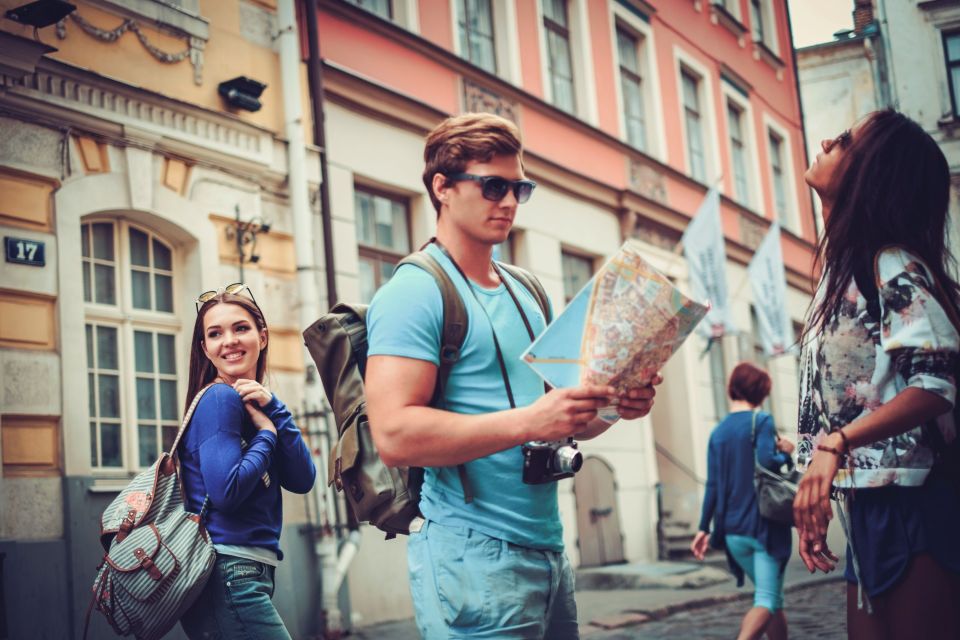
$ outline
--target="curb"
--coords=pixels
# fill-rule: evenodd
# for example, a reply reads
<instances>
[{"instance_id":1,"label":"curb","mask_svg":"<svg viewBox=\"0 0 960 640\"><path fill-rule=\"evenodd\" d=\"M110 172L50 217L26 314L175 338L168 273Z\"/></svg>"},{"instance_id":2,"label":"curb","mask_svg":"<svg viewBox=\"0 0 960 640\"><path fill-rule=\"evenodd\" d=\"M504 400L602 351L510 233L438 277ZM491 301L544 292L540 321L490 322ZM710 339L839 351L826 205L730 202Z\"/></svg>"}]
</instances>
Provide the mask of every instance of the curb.
<instances>
[{"instance_id":1,"label":"curb","mask_svg":"<svg viewBox=\"0 0 960 640\"><path fill-rule=\"evenodd\" d=\"M601 630L620 629L634 627L649 621L658 621L678 613L744 600L750 600L753 596L753 591L743 591L695 599L654 609L645 610L641 609L627 609L622 612L623 616L620 623L610 626L589 622L586 626ZM831 575L815 579L806 580L801 583L784 587L784 594L797 592L835 582L844 581L843 575Z\"/></svg>"},{"instance_id":2,"label":"curb","mask_svg":"<svg viewBox=\"0 0 960 640\"><path fill-rule=\"evenodd\" d=\"M594 571L578 572L576 576L576 591L636 590L651 589L698 589L728 582L731 574L727 571L708 566L700 566L687 571L656 576L636 574L631 572L598 572Z\"/></svg>"}]
</instances>

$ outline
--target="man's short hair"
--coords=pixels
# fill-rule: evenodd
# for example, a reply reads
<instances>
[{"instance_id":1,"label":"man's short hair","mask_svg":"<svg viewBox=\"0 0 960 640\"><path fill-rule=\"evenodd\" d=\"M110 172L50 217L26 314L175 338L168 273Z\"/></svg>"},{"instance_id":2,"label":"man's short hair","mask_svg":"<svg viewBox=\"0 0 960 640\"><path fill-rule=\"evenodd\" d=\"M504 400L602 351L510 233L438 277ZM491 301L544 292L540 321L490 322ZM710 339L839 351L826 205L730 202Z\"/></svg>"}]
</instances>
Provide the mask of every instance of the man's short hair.
<instances>
[{"instance_id":1,"label":"man's short hair","mask_svg":"<svg viewBox=\"0 0 960 640\"><path fill-rule=\"evenodd\" d=\"M468 164L473 161L488 162L496 155L519 155L523 152L520 131L514 123L500 116L486 113L467 113L447 118L427 135L424 153L425 168L423 174L423 181L434 208L439 216L441 206L432 189L433 177L437 172L446 175L464 172Z\"/></svg>"},{"instance_id":2,"label":"man's short hair","mask_svg":"<svg viewBox=\"0 0 960 640\"><path fill-rule=\"evenodd\" d=\"M763 369L749 362L742 362L735 367L731 374L728 386L729 397L733 400L743 400L754 406L759 406L770 393L772 382L768 373Z\"/></svg>"}]
</instances>

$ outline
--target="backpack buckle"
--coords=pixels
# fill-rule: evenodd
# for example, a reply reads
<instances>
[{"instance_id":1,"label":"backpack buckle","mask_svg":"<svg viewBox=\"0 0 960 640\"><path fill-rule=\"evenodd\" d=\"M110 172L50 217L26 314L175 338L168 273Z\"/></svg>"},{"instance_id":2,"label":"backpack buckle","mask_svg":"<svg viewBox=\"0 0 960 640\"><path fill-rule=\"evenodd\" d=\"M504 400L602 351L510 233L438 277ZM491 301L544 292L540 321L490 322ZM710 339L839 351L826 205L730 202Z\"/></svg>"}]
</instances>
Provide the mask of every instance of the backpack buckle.
<instances>
[{"instance_id":1,"label":"backpack buckle","mask_svg":"<svg viewBox=\"0 0 960 640\"><path fill-rule=\"evenodd\" d=\"M137 509L130 509L127 513L120 525L116 537L116 541L120 542L127 537L132 530L134 526L137 514Z\"/></svg>"},{"instance_id":2,"label":"backpack buckle","mask_svg":"<svg viewBox=\"0 0 960 640\"><path fill-rule=\"evenodd\" d=\"M343 483L341 474L342 464L342 458L337 458L335 462L334 484L337 490L343 492Z\"/></svg>"},{"instance_id":3,"label":"backpack buckle","mask_svg":"<svg viewBox=\"0 0 960 640\"><path fill-rule=\"evenodd\" d=\"M443 345L440 350L440 354L439 355L441 363L450 364L456 363L460 356L460 349L461 348L449 345Z\"/></svg>"},{"instance_id":4,"label":"backpack buckle","mask_svg":"<svg viewBox=\"0 0 960 640\"><path fill-rule=\"evenodd\" d=\"M162 579L163 575L159 568L154 563L151 558L147 556L146 551L142 548L138 548L134 550L134 555L142 567L146 570L148 574L153 580L158 581Z\"/></svg>"}]
</instances>

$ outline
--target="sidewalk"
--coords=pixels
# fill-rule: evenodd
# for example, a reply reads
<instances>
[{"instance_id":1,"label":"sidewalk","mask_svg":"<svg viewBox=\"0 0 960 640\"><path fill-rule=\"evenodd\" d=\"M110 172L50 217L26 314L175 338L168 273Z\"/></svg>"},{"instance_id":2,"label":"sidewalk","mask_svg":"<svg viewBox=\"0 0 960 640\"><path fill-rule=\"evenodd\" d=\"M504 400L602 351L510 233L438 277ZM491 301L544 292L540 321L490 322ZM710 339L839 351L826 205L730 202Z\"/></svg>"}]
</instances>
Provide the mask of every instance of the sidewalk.
<instances>
[{"instance_id":1,"label":"sidewalk","mask_svg":"<svg viewBox=\"0 0 960 640\"><path fill-rule=\"evenodd\" d=\"M577 597L581 634L585 638L604 630L620 628L626 629L650 620L657 620L679 612L741 599L747 601L752 597L752 586L748 580L742 588L738 589L733 578L726 569L725 555L717 553L710 556L706 562L668 562L638 563L577 570ZM833 573L810 575L795 554L787 567L785 579L786 602L789 607L790 592L814 585L841 580L844 559ZM419 636L411 619L353 629L352 637L367 640L387 638L394 640L417 640Z\"/></svg>"}]
</instances>

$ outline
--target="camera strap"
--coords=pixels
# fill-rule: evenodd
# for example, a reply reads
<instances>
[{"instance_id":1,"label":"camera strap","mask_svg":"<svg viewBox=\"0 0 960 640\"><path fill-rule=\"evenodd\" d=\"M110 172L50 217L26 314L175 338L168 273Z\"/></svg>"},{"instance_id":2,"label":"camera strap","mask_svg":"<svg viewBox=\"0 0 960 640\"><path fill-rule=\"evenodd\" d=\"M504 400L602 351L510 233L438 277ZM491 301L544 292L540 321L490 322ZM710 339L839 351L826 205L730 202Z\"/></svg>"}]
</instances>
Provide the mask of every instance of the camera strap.
<instances>
[{"instance_id":1,"label":"camera strap","mask_svg":"<svg viewBox=\"0 0 960 640\"><path fill-rule=\"evenodd\" d=\"M498 362L509 402L511 408L516 408L515 402L504 358L493 323L486 309L475 292L469 279L449 252L437 239L433 241L450 261L464 280L468 288L480 307L490 326ZM529 321L516 295L504 274L494 261L490 263L504 285L511 299L518 310L527 332L532 343L535 336Z\"/></svg>"}]
</instances>

